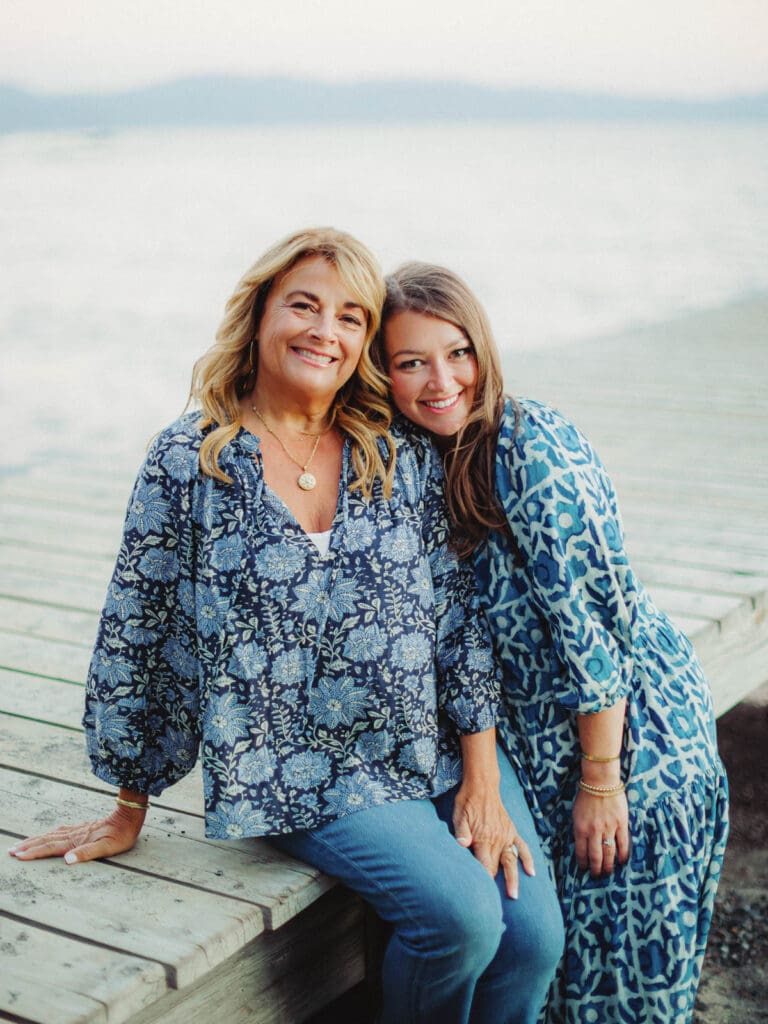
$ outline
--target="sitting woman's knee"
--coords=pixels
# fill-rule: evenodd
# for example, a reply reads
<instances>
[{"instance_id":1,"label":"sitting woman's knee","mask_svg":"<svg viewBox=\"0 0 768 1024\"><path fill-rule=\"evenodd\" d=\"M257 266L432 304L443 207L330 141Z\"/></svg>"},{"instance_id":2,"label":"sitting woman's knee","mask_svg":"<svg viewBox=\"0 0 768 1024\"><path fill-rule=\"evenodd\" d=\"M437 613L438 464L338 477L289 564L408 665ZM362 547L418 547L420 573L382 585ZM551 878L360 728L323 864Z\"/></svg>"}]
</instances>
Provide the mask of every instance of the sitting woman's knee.
<instances>
[{"instance_id":1,"label":"sitting woman's knee","mask_svg":"<svg viewBox=\"0 0 768 1024\"><path fill-rule=\"evenodd\" d=\"M504 929L504 924L500 899L492 879L488 878L488 884L477 883L464 891L452 893L450 900L443 901L436 916L436 925L441 931L443 948L461 956L465 962L473 962L480 971L490 963L498 950Z\"/></svg>"},{"instance_id":2,"label":"sitting woman's knee","mask_svg":"<svg viewBox=\"0 0 768 1024\"><path fill-rule=\"evenodd\" d=\"M527 970L549 974L553 972L562 956L565 942L565 932L559 904L553 901L550 907L549 902L524 905L521 900L504 902L504 930L499 949L500 959L506 959L511 963L526 963Z\"/></svg>"}]
</instances>

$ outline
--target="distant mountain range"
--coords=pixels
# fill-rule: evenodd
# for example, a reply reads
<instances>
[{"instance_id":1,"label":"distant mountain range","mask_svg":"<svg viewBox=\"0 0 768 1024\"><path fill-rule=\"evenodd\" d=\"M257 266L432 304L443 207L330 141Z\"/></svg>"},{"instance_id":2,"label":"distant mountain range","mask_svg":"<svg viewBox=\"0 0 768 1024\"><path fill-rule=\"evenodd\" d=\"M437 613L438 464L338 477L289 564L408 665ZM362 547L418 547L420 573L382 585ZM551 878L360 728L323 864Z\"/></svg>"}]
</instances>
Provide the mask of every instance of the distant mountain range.
<instances>
[{"instance_id":1,"label":"distant mountain range","mask_svg":"<svg viewBox=\"0 0 768 1024\"><path fill-rule=\"evenodd\" d=\"M339 83L275 77L253 78L216 76L200 76L114 93L57 95L34 93L9 85L0 85L0 132L47 130L110 130L131 127L190 126L291 123L513 120L748 120L768 118L768 93L703 101L621 96L527 89L496 88L451 81L392 80Z\"/></svg>"}]
</instances>

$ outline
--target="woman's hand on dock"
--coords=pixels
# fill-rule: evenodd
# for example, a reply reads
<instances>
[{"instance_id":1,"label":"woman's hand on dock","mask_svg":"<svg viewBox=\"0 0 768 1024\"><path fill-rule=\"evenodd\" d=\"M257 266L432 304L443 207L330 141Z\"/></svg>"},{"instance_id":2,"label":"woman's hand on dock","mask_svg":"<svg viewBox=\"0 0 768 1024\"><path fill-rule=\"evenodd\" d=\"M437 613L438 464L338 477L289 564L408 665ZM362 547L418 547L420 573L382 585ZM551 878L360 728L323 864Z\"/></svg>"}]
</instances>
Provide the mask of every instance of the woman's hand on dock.
<instances>
[{"instance_id":1,"label":"woman's hand on dock","mask_svg":"<svg viewBox=\"0 0 768 1024\"><path fill-rule=\"evenodd\" d=\"M103 819L67 826L61 826L43 834L21 841L10 848L9 853L20 860L31 860L52 857L63 857L68 864L112 856L130 850L136 843L145 817L144 813L117 807L109 816Z\"/></svg>"}]
</instances>

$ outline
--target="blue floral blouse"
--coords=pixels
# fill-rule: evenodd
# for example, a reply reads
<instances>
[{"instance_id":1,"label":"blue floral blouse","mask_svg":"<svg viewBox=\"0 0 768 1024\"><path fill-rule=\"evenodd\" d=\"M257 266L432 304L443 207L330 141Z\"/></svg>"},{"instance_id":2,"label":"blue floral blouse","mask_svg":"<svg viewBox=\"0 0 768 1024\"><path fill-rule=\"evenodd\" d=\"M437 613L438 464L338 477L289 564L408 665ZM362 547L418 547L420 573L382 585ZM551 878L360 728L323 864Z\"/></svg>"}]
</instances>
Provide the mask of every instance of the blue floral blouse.
<instances>
[{"instance_id":1,"label":"blue floral blouse","mask_svg":"<svg viewBox=\"0 0 768 1024\"><path fill-rule=\"evenodd\" d=\"M263 479L257 437L244 430L223 450L220 463L233 480L229 486L199 473L200 416L185 415L156 438L138 476L128 508L121 547L107 595L88 678L84 724L94 774L112 784L155 795L190 771L201 746L208 837L223 838L277 834L308 828L372 805L439 794L460 778L459 736L495 725L499 689L487 629L477 601L471 565L459 563L447 548L448 529L439 460L425 444L417 449L396 433L397 461L392 499L383 499L379 483L371 501L347 488L354 476L347 442L329 551L324 556Z\"/></svg>"}]
</instances>

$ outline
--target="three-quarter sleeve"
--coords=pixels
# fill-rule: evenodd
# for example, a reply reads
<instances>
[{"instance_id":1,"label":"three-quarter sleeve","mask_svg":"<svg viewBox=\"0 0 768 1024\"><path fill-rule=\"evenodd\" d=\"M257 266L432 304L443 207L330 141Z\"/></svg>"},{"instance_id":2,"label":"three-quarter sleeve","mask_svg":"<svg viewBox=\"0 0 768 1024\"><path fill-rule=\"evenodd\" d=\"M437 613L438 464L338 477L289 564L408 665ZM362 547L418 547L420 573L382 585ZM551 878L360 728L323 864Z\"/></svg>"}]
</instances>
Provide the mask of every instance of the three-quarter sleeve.
<instances>
[{"instance_id":1,"label":"three-quarter sleeve","mask_svg":"<svg viewBox=\"0 0 768 1024\"><path fill-rule=\"evenodd\" d=\"M436 626L436 654L439 706L452 722L460 735L472 734L493 727L497 721L500 697L500 675L493 656L492 643L484 614L480 607L472 561L460 560L449 544L450 534L449 517L444 494L444 478L440 456L432 446L421 440L418 447L422 494L422 530L432 578Z\"/></svg>"},{"instance_id":2,"label":"three-quarter sleeve","mask_svg":"<svg viewBox=\"0 0 768 1024\"><path fill-rule=\"evenodd\" d=\"M630 571L623 544L622 530L612 485L597 455L576 428L557 413L537 402L520 402L520 421L516 430L512 414L507 416L500 435L497 458L497 487L541 620L511 623L509 628L518 633L517 643L527 643L532 651L541 645L541 630L548 629L559 665L540 666L553 677L554 699L577 714L590 714L610 707L630 691L632 670L632 609L627 596L634 589L626 585Z\"/></svg>"},{"instance_id":3,"label":"three-quarter sleeve","mask_svg":"<svg viewBox=\"0 0 768 1024\"><path fill-rule=\"evenodd\" d=\"M197 473L197 453L186 435L169 428L155 440L139 473L128 506L120 548L104 605L87 680L84 723L89 757L95 775L112 784L155 795L188 773L195 763L199 741L198 710L198 663L195 627L193 489Z\"/></svg>"}]
</instances>

